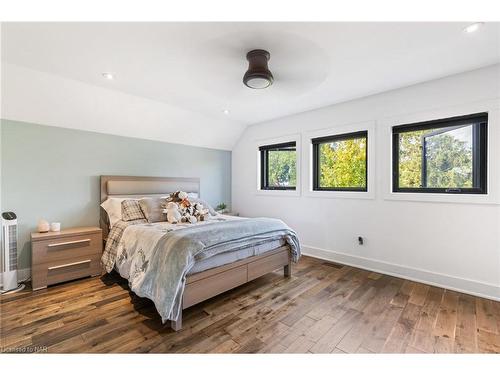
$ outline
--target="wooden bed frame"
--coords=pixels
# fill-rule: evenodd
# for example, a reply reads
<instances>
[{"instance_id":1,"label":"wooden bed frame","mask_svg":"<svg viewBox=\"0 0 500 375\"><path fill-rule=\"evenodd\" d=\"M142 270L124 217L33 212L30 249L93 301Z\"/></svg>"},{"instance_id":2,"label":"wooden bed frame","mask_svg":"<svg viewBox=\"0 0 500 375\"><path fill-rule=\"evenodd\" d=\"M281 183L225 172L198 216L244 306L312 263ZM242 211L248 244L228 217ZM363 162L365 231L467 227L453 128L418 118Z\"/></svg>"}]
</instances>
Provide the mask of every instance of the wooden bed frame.
<instances>
[{"instance_id":1,"label":"wooden bed frame","mask_svg":"<svg viewBox=\"0 0 500 375\"><path fill-rule=\"evenodd\" d=\"M185 309L278 269L283 268L285 277L291 277L291 261L290 250L288 246L283 246L268 252L194 274L188 276L182 299L182 308ZM101 176L100 180L101 190L101 203L110 197L135 197L164 196L176 190L181 190L189 192L200 193L198 178L141 177L133 176ZM103 230L103 236L105 240L109 231L109 222L106 212L101 208L100 226ZM182 329L182 309L177 319L169 323L174 331Z\"/></svg>"}]
</instances>

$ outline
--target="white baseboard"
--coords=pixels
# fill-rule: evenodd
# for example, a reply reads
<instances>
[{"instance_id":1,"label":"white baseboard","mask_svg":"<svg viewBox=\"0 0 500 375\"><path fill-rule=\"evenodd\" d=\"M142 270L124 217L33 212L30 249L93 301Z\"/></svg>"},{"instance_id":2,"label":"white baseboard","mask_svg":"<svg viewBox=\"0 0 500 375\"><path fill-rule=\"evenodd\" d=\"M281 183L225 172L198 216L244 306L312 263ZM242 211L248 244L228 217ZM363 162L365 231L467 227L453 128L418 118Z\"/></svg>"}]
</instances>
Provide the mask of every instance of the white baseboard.
<instances>
[{"instance_id":1,"label":"white baseboard","mask_svg":"<svg viewBox=\"0 0 500 375\"><path fill-rule=\"evenodd\" d=\"M500 285L496 285L439 273L429 271L368 258L351 255L350 254L304 245L301 254L321 259L359 268L410 280L460 292L499 301L500 301Z\"/></svg>"},{"instance_id":2,"label":"white baseboard","mask_svg":"<svg viewBox=\"0 0 500 375\"><path fill-rule=\"evenodd\" d=\"M25 269L21 269L17 270L17 274L18 282L23 282L30 278L31 276L31 268L23 268ZM3 285L2 280L3 280L2 275L2 273L0 273L0 289Z\"/></svg>"}]
</instances>

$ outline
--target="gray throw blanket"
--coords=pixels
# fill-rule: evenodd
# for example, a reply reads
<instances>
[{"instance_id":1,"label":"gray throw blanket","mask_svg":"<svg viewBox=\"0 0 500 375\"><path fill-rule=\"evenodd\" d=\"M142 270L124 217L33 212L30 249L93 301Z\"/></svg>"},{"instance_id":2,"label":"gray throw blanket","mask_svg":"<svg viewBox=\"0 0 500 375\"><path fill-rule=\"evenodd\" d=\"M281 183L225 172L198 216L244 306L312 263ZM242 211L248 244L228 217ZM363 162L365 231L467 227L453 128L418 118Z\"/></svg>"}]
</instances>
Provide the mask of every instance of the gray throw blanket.
<instances>
[{"instance_id":1,"label":"gray throw blanket","mask_svg":"<svg viewBox=\"0 0 500 375\"><path fill-rule=\"evenodd\" d=\"M300 256L300 246L296 233L280 220L264 218L206 222L202 225L188 225L179 230L173 229L169 223L147 224L140 224L129 226L125 229L117 247L115 265L122 276L128 279L131 288L137 295L151 299L154 303L163 321L170 320L176 320L182 307L182 297L185 286L186 276L196 261L229 251L234 251L268 241L284 239L290 248L292 258L295 263Z\"/></svg>"}]
</instances>

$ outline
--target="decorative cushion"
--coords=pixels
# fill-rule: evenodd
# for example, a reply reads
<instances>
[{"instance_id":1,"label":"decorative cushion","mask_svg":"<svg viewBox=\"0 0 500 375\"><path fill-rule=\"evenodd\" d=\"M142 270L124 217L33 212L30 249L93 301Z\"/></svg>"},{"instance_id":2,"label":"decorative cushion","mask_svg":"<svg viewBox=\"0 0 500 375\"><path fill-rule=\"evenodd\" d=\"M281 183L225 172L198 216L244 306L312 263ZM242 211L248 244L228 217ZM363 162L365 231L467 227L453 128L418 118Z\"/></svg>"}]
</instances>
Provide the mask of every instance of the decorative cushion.
<instances>
[{"instance_id":1,"label":"decorative cushion","mask_svg":"<svg viewBox=\"0 0 500 375\"><path fill-rule=\"evenodd\" d=\"M164 197L156 197L154 198L143 198L139 200L140 207L146 219L149 223L166 221L166 216L163 212L162 203L166 202Z\"/></svg>"},{"instance_id":2,"label":"decorative cushion","mask_svg":"<svg viewBox=\"0 0 500 375\"><path fill-rule=\"evenodd\" d=\"M122 212L122 220L125 221L129 221L142 219L146 219L146 218L141 208L140 204L138 200L132 200L128 199L121 202Z\"/></svg>"},{"instance_id":3,"label":"decorative cushion","mask_svg":"<svg viewBox=\"0 0 500 375\"><path fill-rule=\"evenodd\" d=\"M114 226L116 222L122 220L122 209L121 205L122 201L126 200L128 198L109 198L100 205L106 212L108 216L110 228Z\"/></svg>"}]
</instances>

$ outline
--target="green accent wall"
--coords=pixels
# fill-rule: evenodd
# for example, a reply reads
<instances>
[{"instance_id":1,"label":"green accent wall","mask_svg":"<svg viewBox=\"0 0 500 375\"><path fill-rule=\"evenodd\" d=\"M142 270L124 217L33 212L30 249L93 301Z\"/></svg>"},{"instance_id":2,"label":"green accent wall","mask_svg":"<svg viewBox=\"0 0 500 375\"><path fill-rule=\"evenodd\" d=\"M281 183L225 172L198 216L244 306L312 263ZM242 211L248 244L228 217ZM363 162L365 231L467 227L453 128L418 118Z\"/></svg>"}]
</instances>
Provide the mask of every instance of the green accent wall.
<instances>
[{"instance_id":1,"label":"green accent wall","mask_svg":"<svg viewBox=\"0 0 500 375\"><path fill-rule=\"evenodd\" d=\"M1 120L0 154L1 158L1 211L14 211L18 217L19 243L19 268L30 268L31 261L30 233L35 230L38 220L44 218L50 222L59 221L64 229L74 226L99 225L100 175L124 175L178 177L199 177L201 189L200 196L213 205L223 202L231 203L231 151L226 151L96 133L7 120Z\"/></svg>"}]
</instances>

